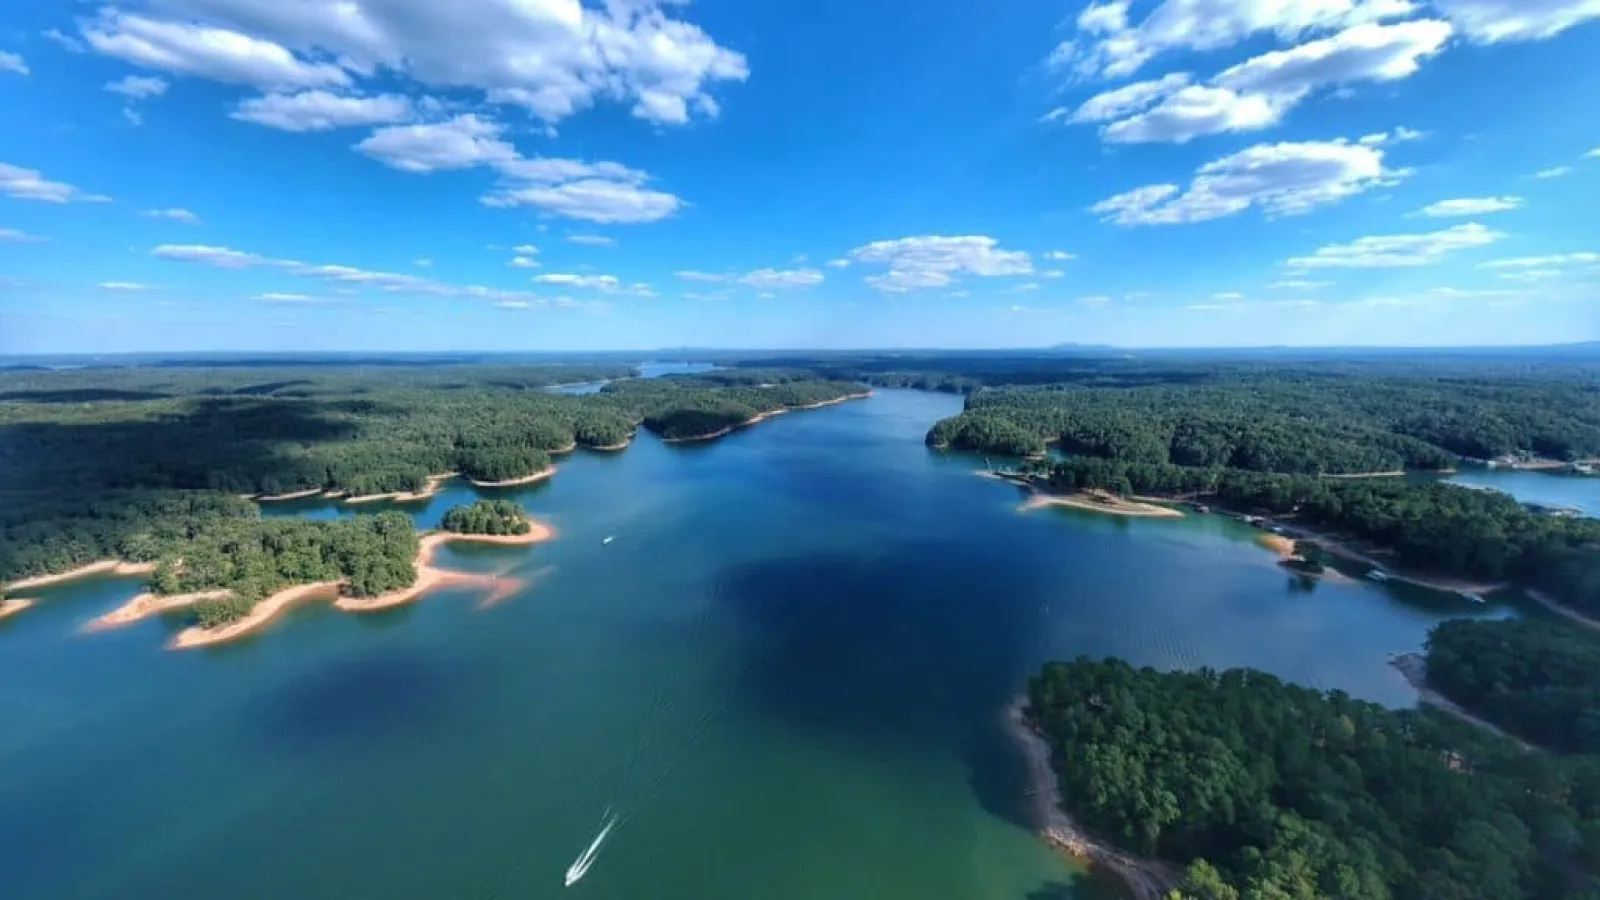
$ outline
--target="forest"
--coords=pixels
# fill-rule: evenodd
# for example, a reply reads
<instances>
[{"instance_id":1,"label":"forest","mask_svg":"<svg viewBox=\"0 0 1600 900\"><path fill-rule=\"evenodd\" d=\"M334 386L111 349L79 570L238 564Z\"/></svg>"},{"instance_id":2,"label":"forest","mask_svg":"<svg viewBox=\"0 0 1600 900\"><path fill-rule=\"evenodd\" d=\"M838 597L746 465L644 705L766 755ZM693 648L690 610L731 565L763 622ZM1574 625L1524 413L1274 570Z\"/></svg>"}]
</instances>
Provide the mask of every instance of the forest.
<instances>
[{"instance_id":1,"label":"forest","mask_svg":"<svg viewBox=\"0 0 1600 900\"><path fill-rule=\"evenodd\" d=\"M1600 754L1600 635L1565 622L1539 619L1486 620L1458 620L1443 622L1431 632L1427 649L1428 684L1447 697L1533 744L1563 753Z\"/></svg>"},{"instance_id":2,"label":"forest","mask_svg":"<svg viewBox=\"0 0 1600 900\"><path fill-rule=\"evenodd\" d=\"M447 511L441 521L441 528L448 532L467 535L503 536L528 534L531 530L531 522L526 510L516 503L506 500L480 500L468 505L456 506Z\"/></svg>"},{"instance_id":3,"label":"forest","mask_svg":"<svg viewBox=\"0 0 1600 900\"><path fill-rule=\"evenodd\" d=\"M231 591L231 598L203 600L192 608L197 623L210 628L243 617L259 601L286 587L336 581L348 596L373 596L413 585L417 576L415 561L420 541L413 523L405 513L387 512L329 521L290 519L219 520L180 543L163 547L150 587L157 594L178 595L220 589Z\"/></svg>"},{"instance_id":4,"label":"forest","mask_svg":"<svg viewBox=\"0 0 1600 900\"><path fill-rule=\"evenodd\" d=\"M964 413L936 424L927 435L930 446L1004 455L1037 455L1055 443L1063 453L1135 462L1296 474L1347 474L1450 468L1461 458L1536 457L1570 461L1600 456L1600 377L1592 369L1514 370L1499 379L1463 372L1456 377L1431 377L1418 372L1340 367L1274 368L1217 366L1198 370L1109 372L1060 383L982 388L969 394Z\"/></svg>"},{"instance_id":5,"label":"forest","mask_svg":"<svg viewBox=\"0 0 1600 900\"><path fill-rule=\"evenodd\" d=\"M606 386L601 393L643 411L642 426L665 440L688 440L706 437L746 423L761 415L832 402L867 390L864 385L852 382L808 380L803 373L757 370L735 370L729 373L713 373L679 378L619 381Z\"/></svg>"},{"instance_id":6,"label":"forest","mask_svg":"<svg viewBox=\"0 0 1600 900\"><path fill-rule=\"evenodd\" d=\"M1393 711L1343 695L1295 686L1255 670L1161 672L1116 661L1050 663L1029 681L1030 720L1049 741L1066 808L1090 829L1139 854L1169 859L1189 868L1180 895L1191 900L1518 900L1595 900L1600 889L1591 873L1600 861L1600 759L1523 753L1510 742L1429 711Z\"/></svg>"}]
</instances>

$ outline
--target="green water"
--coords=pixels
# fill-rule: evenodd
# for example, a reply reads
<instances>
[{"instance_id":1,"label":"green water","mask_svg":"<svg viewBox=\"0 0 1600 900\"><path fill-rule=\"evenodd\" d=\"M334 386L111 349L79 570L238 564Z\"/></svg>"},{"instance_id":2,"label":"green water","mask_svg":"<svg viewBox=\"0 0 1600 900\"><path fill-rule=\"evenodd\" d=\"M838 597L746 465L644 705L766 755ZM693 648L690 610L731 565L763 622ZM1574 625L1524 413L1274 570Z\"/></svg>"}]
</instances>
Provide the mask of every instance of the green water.
<instances>
[{"instance_id":1,"label":"green water","mask_svg":"<svg viewBox=\"0 0 1600 900\"><path fill-rule=\"evenodd\" d=\"M184 654L161 649L175 623L154 621L109 634L78 635L75 628L139 590L130 580L83 581L48 592L39 607L0 625L0 886L15 898L650 898L654 900L1083 900L1104 895L1022 827L1022 766L998 726L999 709L1041 661L1088 652L1164 667L1249 665L1396 706L1414 702L1386 655L1416 649L1434 621L1477 610L1439 596L1409 596L1355 581L1299 590L1244 528L1216 517L1130 521L1065 510L1018 514L1016 489L972 476L972 461L935 455L921 445L929 424L959 410L959 397L883 390L874 399L778 418L711 445L668 447L646 436L623 454L575 454L549 484L507 493L561 530L559 541L537 547L446 550L445 563L526 577L529 588L488 610L472 592L442 592L404 610L357 618L314 605L293 612L257 639ZM561 875L594 835L608 806L624 819L584 881L564 889ZM415 511L424 526L472 493L459 486ZM274 507L274 514L342 515L335 506Z\"/></svg>"}]
</instances>

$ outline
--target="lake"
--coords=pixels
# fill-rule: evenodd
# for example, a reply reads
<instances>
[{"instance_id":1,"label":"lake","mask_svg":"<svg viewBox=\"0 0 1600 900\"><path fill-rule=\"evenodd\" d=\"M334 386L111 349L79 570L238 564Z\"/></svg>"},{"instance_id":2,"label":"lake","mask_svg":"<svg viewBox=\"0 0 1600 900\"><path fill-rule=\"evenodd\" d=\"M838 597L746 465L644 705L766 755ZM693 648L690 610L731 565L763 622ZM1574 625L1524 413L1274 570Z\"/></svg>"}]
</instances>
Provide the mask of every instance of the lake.
<instances>
[{"instance_id":1,"label":"lake","mask_svg":"<svg viewBox=\"0 0 1600 900\"><path fill-rule=\"evenodd\" d=\"M397 612L358 617L307 605L241 644L178 654L161 646L180 623L151 621L117 632L81 636L78 626L138 592L132 580L85 580L46 592L39 607L0 624L9 677L0 680L0 875L7 896L37 900L146 897L283 900L635 897L653 900L1088 900L1106 893L1024 827L1023 766L999 727L1000 710L1042 660L1109 654L1158 667L1248 665L1398 707L1415 699L1386 656L1419 648L1429 627L1444 617L1499 612L1348 580L1301 590L1245 527L1216 516L1136 521L1058 509L1019 514L1016 488L973 476L978 462L925 449L927 427L961 408L959 396L884 390L871 399L777 418L712 444L667 446L645 434L623 454L575 453L547 484L503 492L560 530L559 540L532 548L447 548L443 563L524 578L527 587L490 609L471 591L444 591ZM610 811L621 819L584 881L565 889L562 877ZM475 493L459 483L413 512L424 527ZM273 505L275 515L348 515L335 505Z\"/></svg>"}]
</instances>

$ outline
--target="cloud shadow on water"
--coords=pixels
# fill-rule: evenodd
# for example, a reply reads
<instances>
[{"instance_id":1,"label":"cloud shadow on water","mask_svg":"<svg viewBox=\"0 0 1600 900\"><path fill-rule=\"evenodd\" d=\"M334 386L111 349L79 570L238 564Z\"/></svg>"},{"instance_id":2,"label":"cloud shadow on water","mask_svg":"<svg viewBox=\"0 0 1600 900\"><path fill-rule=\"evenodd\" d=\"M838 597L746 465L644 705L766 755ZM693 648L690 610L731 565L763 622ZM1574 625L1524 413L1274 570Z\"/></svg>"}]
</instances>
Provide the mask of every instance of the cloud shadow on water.
<instances>
[{"instance_id":1,"label":"cloud shadow on water","mask_svg":"<svg viewBox=\"0 0 1600 900\"><path fill-rule=\"evenodd\" d=\"M386 652L357 660L341 660L262 697L262 714L256 717L267 745L293 751L314 751L342 745L369 745L441 733L448 719L462 708L461 699L470 688L469 674L421 655Z\"/></svg>"}]
</instances>

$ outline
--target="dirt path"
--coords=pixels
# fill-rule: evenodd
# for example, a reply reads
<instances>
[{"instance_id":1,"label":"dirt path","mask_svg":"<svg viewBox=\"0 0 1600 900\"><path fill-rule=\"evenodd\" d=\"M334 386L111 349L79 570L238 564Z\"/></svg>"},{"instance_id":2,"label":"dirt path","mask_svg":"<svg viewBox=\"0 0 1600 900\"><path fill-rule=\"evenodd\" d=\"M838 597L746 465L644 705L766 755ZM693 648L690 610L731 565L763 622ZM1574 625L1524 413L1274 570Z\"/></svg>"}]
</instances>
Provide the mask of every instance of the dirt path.
<instances>
[{"instance_id":1,"label":"dirt path","mask_svg":"<svg viewBox=\"0 0 1600 900\"><path fill-rule=\"evenodd\" d=\"M1419 653L1410 653L1391 658L1390 664L1402 673L1408 682L1417 692L1421 701L1460 720L1512 741L1526 752L1539 752L1540 748L1513 735L1496 725L1474 715L1428 686L1426 657Z\"/></svg>"},{"instance_id":2,"label":"dirt path","mask_svg":"<svg viewBox=\"0 0 1600 900\"><path fill-rule=\"evenodd\" d=\"M1026 699L1020 697L1005 710L1006 729L1023 752L1029 768L1029 781L1035 822L1046 840L1075 858L1112 874L1124 884L1133 900L1163 900L1182 881L1182 872L1167 862L1138 858L1088 834L1061 808L1059 785L1049 761L1050 749L1048 742L1031 728L1026 719Z\"/></svg>"}]
</instances>

